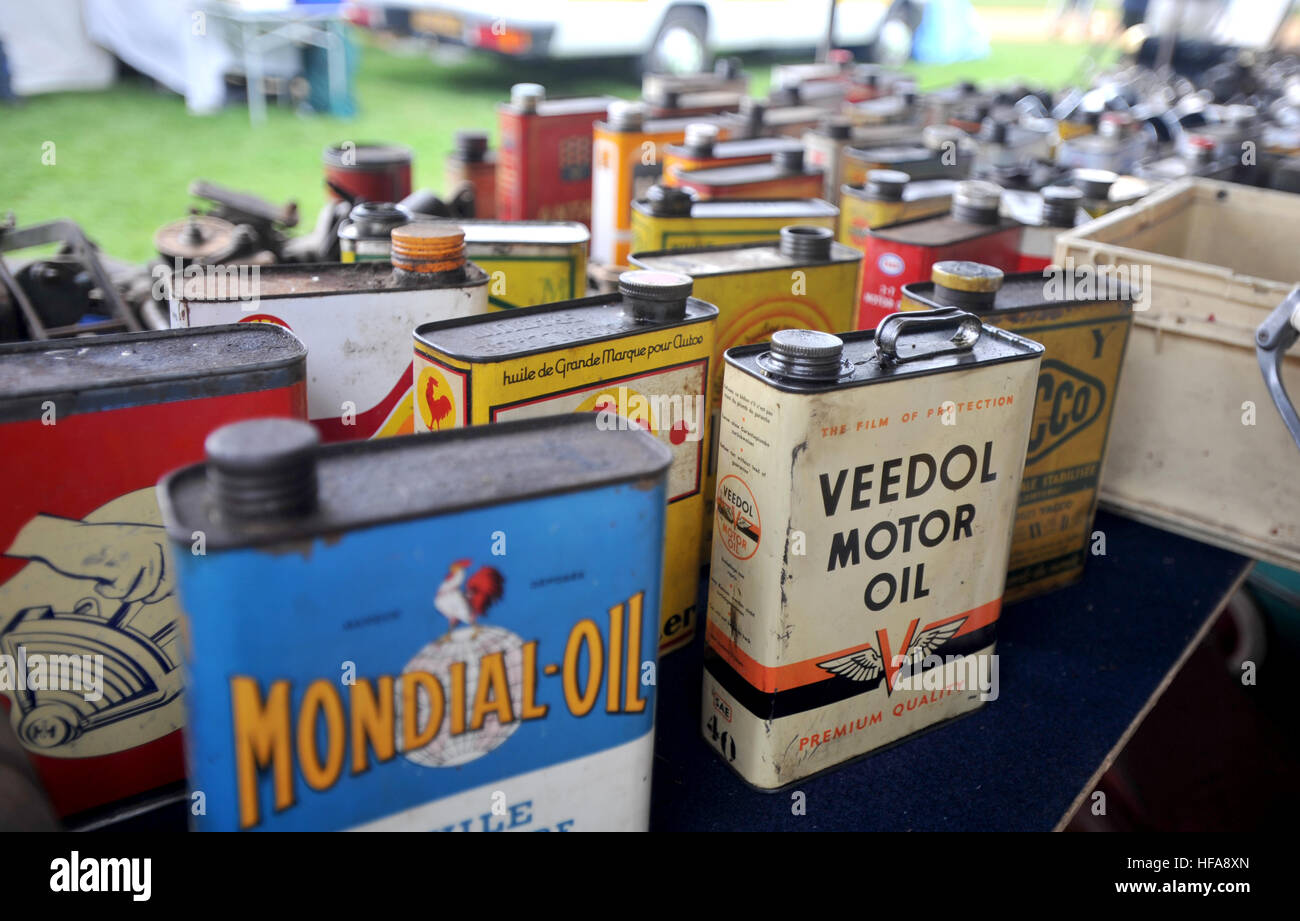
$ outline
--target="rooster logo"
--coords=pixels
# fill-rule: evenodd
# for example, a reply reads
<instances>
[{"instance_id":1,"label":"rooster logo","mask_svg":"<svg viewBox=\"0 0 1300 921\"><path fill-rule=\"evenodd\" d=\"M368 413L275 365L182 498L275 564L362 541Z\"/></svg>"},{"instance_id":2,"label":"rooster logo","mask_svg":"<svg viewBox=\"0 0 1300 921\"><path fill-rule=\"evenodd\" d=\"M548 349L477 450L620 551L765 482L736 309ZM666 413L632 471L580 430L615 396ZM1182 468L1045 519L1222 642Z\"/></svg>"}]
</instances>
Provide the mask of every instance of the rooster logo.
<instances>
[{"instance_id":1,"label":"rooster logo","mask_svg":"<svg viewBox=\"0 0 1300 921\"><path fill-rule=\"evenodd\" d=\"M466 575L473 562L468 559L459 559L452 563L434 598L434 608L450 622L448 632L439 642L445 641L458 626L475 626L479 618L485 617L489 608L504 596L504 578L494 567L481 566L471 575Z\"/></svg>"},{"instance_id":2,"label":"rooster logo","mask_svg":"<svg viewBox=\"0 0 1300 921\"><path fill-rule=\"evenodd\" d=\"M887 694L891 694L897 675L904 664L920 665L926 657L942 646L958 632L967 618L963 618L931 626L918 633L919 618L911 621L902 647L904 651L897 656L892 656L887 631L877 631L877 642L881 650L871 646L853 653L818 663L818 667L837 675L861 682L872 681L884 674Z\"/></svg>"},{"instance_id":3,"label":"rooster logo","mask_svg":"<svg viewBox=\"0 0 1300 921\"><path fill-rule=\"evenodd\" d=\"M453 391L445 376L436 368L430 365L421 369L417 386L417 400L425 425L431 430L436 431L449 426L455 426L456 409Z\"/></svg>"}]
</instances>

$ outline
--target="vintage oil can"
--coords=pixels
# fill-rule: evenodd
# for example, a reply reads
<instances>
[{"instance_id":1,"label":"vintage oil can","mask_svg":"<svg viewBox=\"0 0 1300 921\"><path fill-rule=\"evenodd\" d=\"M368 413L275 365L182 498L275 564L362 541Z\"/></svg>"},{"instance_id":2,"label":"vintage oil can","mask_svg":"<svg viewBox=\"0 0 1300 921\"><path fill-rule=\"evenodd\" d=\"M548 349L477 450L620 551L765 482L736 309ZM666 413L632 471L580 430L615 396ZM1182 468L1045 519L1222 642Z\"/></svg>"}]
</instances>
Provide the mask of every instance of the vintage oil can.
<instances>
[{"instance_id":1,"label":"vintage oil can","mask_svg":"<svg viewBox=\"0 0 1300 921\"><path fill-rule=\"evenodd\" d=\"M718 126L718 119L702 120L698 118L647 119L644 104L622 100L609 103L604 119L595 123L593 130L592 161L593 175L591 195L591 258L593 263L615 272L626 265L631 239L631 201L645 195L651 186L662 180L667 145L683 141L689 125L697 124Z\"/></svg>"},{"instance_id":2,"label":"vintage oil can","mask_svg":"<svg viewBox=\"0 0 1300 921\"><path fill-rule=\"evenodd\" d=\"M610 426L639 426L651 432L673 452L673 464L669 472L667 529L659 641L661 652L685 645L696 632L698 575L704 527L704 482L709 414L705 405L712 368L717 307L691 297L691 278L667 272L633 271L620 276L620 293L569 301L521 311L428 324L415 330L416 429L437 429L567 412L595 412Z\"/></svg>"},{"instance_id":3,"label":"vintage oil can","mask_svg":"<svg viewBox=\"0 0 1300 921\"><path fill-rule=\"evenodd\" d=\"M951 180L925 180L913 182L907 173L895 170L873 170L867 173L865 184L858 186L846 185L842 187L840 202L842 212L838 240L861 251L865 250L867 231L892 224L944 214L950 210L952 193L956 183Z\"/></svg>"},{"instance_id":4,"label":"vintage oil can","mask_svg":"<svg viewBox=\"0 0 1300 921\"><path fill-rule=\"evenodd\" d=\"M820 199L727 199L700 201L692 193L680 188L657 185L651 187L644 198L632 203L633 252L643 252L757 242L777 241L781 227L793 225L816 226L834 229L840 211L833 205Z\"/></svg>"},{"instance_id":5,"label":"vintage oil can","mask_svg":"<svg viewBox=\"0 0 1300 921\"><path fill-rule=\"evenodd\" d=\"M547 100L544 87L537 84L517 84L512 87L510 101L497 106L500 141L496 179L496 218L503 220L542 220L579 221L585 224L591 221L593 122L602 117L613 97L586 97Z\"/></svg>"},{"instance_id":6,"label":"vintage oil can","mask_svg":"<svg viewBox=\"0 0 1300 921\"><path fill-rule=\"evenodd\" d=\"M748 783L765 790L781 787L968 712L997 695L995 635L1042 346L983 324L971 314L952 310L923 314L895 314L874 330L836 336L807 330L779 330L769 343L730 349L726 356L712 560L709 578L701 725L705 739Z\"/></svg>"},{"instance_id":7,"label":"vintage oil can","mask_svg":"<svg viewBox=\"0 0 1300 921\"><path fill-rule=\"evenodd\" d=\"M8 486L0 506L0 718L9 718L59 814L111 819L127 797L138 807L158 800L155 791L185 778L180 729L183 717L178 599L154 488L162 473L202 457L204 437L214 428L233 421L265 415L305 417L305 348L291 333L274 326L251 324L26 343L0 347L0 472Z\"/></svg>"},{"instance_id":8,"label":"vintage oil can","mask_svg":"<svg viewBox=\"0 0 1300 921\"><path fill-rule=\"evenodd\" d=\"M735 57L718 59L715 63L713 71L687 74L647 73L642 76L642 99L652 118L671 118L736 111L748 91L749 79L743 70L743 61Z\"/></svg>"},{"instance_id":9,"label":"vintage oil can","mask_svg":"<svg viewBox=\"0 0 1300 921\"><path fill-rule=\"evenodd\" d=\"M326 190L333 200L342 200L345 192L352 201L397 202L411 193L411 173L413 153L409 148L394 144L344 142L326 148L322 155Z\"/></svg>"},{"instance_id":10,"label":"vintage oil can","mask_svg":"<svg viewBox=\"0 0 1300 921\"><path fill-rule=\"evenodd\" d=\"M189 641L186 739L193 789L205 792L206 811L192 820L198 830L644 830L648 825L656 655L668 448L638 429L600 430L595 416L584 413L377 441L318 446L314 428L286 420L257 420L216 430L207 441L207 463L178 470L159 484L160 505L176 552ZM206 535L205 555L188 552L195 533Z\"/></svg>"},{"instance_id":11,"label":"vintage oil can","mask_svg":"<svg viewBox=\"0 0 1300 921\"><path fill-rule=\"evenodd\" d=\"M580 296L586 289L587 244L591 236L585 226L576 222L510 221L464 219L453 222L464 232L465 257L488 275L489 305L500 310L553 302ZM339 235L343 262L391 260L391 230L413 221L412 215L396 205L363 203L354 207L350 219L341 225Z\"/></svg>"},{"instance_id":12,"label":"vintage oil can","mask_svg":"<svg viewBox=\"0 0 1300 921\"><path fill-rule=\"evenodd\" d=\"M413 431L409 337L416 325L433 320L484 313L488 310L488 275L464 258L464 233L454 224L429 222L405 224L391 231L393 263L367 262L350 265L275 265L261 269L256 299L246 300L216 290L207 275L191 280L176 278L169 298L173 328L206 326L238 322L263 322L283 326L299 337L308 348L307 385L309 417L327 441L362 439L406 433Z\"/></svg>"},{"instance_id":13,"label":"vintage oil can","mask_svg":"<svg viewBox=\"0 0 1300 921\"><path fill-rule=\"evenodd\" d=\"M1033 219L1024 222L1020 244L1017 271L1040 273L1051 264L1057 237L1064 231L1087 221L1088 217L1082 206L1084 198L1083 192L1075 186L1053 185L1042 188L1037 197L1039 209Z\"/></svg>"},{"instance_id":14,"label":"vintage oil can","mask_svg":"<svg viewBox=\"0 0 1300 921\"><path fill-rule=\"evenodd\" d=\"M970 141L957 129L930 126L923 130L921 143L903 143L865 148L848 146L843 152L841 167L841 179L844 184L859 185L864 184L868 172L879 169L904 171L914 180L944 179L959 180L966 178L974 161L974 157L970 150Z\"/></svg>"},{"instance_id":15,"label":"vintage oil can","mask_svg":"<svg viewBox=\"0 0 1300 921\"><path fill-rule=\"evenodd\" d=\"M488 302L493 309L509 309L556 302L582 296L586 290L587 247L590 235L586 227L577 222L461 220L455 223L465 232L465 257L488 275Z\"/></svg>"},{"instance_id":16,"label":"vintage oil can","mask_svg":"<svg viewBox=\"0 0 1300 921\"><path fill-rule=\"evenodd\" d=\"M445 193L452 197L461 187L468 186L473 189L475 206L474 216L479 219L491 219L495 218L496 196L496 153L490 150L486 132L462 131L455 134L455 148L447 157L445 163Z\"/></svg>"},{"instance_id":17,"label":"vintage oil can","mask_svg":"<svg viewBox=\"0 0 1300 921\"><path fill-rule=\"evenodd\" d=\"M832 231L823 227L790 226L781 230L778 241L702 248L636 253L631 258L632 264L640 268L679 273L693 277L695 295L719 308L714 351L714 367L710 390L711 436L705 491L705 563L708 559L707 544L712 534L713 473L716 467L716 422L722 396L721 354L730 347L766 341L775 331L786 328L805 328L827 332L851 329L854 316L854 297L861 258L856 250L834 242Z\"/></svg>"},{"instance_id":18,"label":"vintage oil can","mask_svg":"<svg viewBox=\"0 0 1300 921\"><path fill-rule=\"evenodd\" d=\"M980 181L962 181L953 190L951 211L947 214L871 229L861 238L864 244L857 328L872 329L880 320L899 309L902 285L928 280L933 264L947 260L966 260L991 265L1006 271L1014 271L1019 263L1021 224L1000 215L1001 189L992 183Z\"/></svg>"},{"instance_id":19,"label":"vintage oil can","mask_svg":"<svg viewBox=\"0 0 1300 921\"><path fill-rule=\"evenodd\" d=\"M713 123L692 122L687 127L684 138L680 143L671 143L664 146L662 184L670 186L677 185L678 172L770 162L775 154L803 150L800 140L786 137L771 137L745 138L727 141L720 140L720 127Z\"/></svg>"},{"instance_id":20,"label":"vintage oil can","mask_svg":"<svg viewBox=\"0 0 1300 921\"><path fill-rule=\"evenodd\" d=\"M1104 285L1095 298L1077 299L1068 296L1063 276L1054 283L1040 271L1006 277L998 269L969 262L942 262L934 266L931 282L908 285L904 290L903 311L956 307L978 314L987 324L1028 337L1044 346L1007 577L1005 601L1011 602L1070 584L1081 577L1093 538L1092 526L1113 407L1132 320L1132 298L1110 296Z\"/></svg>"},{"instance_id":21,"label":"vintage oil can","mask_svg":"<svg viewBox=\"0 0 1300 921\"><path fill-rule=\"evenodd\" d=\"M821 170L805 165L802 147L773 154L769 162L691 170L678 170L675 175L675 184L691 191L702 199L747 198L816 198L821 195L824 178Z\"/></svg>"}]
</instances>

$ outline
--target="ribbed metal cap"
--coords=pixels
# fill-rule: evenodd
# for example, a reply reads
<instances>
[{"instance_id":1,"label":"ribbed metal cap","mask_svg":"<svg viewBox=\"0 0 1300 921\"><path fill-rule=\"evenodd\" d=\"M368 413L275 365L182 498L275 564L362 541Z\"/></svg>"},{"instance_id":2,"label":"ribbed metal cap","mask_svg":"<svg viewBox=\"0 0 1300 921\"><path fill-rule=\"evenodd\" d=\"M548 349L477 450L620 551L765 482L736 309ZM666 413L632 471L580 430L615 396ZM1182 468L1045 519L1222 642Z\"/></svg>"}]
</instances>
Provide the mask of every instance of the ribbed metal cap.
<instances>
[{"instance_id":1,"label":"ribbed metal cap","mask_svg":"<svg viewBox=\"0 0 1300 921\"><path fill-rule=\"evenodd\" d=\"M969 136L958 127L947 125L930 125L922 130L922 141L925 147L932 151L941 151L948 149L945 145L951 144L954 150L959 148L962 140Z\"/></svg>"},{"instance_id":2,"label":"ribbed metal cap","mask_svg":"<svg viewBox=\"0 0 1300 921\"><path fill-rule=\"evenodd\" d=\"M486 133L475 131L461 131L455 133L454 140L456 153L461 159L471 162L478 162L483 160L488 149L488 137Z\"/></svg>"},{"instance_id":3,"label":"ribbed metal cap","mask_svg":"<svg viewBox=\"0 0 1300 921\"><path fill-rule=\"evenodd\" d=\"M884 201L903 201L904 191L910 180L910 175L903 171L878 169L869 171L866 175L866 192L874 198Z\"/></svg>"},{"instance_id":4,"label":"ribbed metal cap","mask_svg":"<svg viewBox=\"0 0 1300 921\"><path fill-rule=\"evenodd\" d=\"M830 116L822 119L818 129L824 134L834 140L848 140L851 135L851 124L847 119L841 116Z\"/></svg>"},{"instance_id":5,"label":"ribbed metal cap","mask_svg":"<svg viewBox=\"0 0 1300 921\"><path fill-rule=\"evenodd\" d=\"M951 290L973 293L993 293L999 290L1004 280L1004 272L994 267L972 261L956 260L945 260L934 264L932 268L931 281Z\"/></svg>"},{"instance_id":6,"label":"ribbed metal cap","mask_svg":"<svg viewBox=\"0 0 1300 921\"><path fill-rule=\"evenodd\" d=\"M510 99L512 104L525 112L536 112L537 104L545 99L545 86L535 83L520 83L512 85Z\"/></svg>"},{"instance_id":7,"label":"ribbed metal cap","mask_svg":"<svg viewBox=\"0 0 1300 921\"><path fill-rule=\"evenodd\" d=\"M711 153L720 133L718 126L710 123L692 123L687 125L684 134L684 146L694 151L706 154Z\"/></svg>"},{"instance_id":8,"label":"ribbed metal cap","mask_svg":"<svg viewBox=\"0 0 1300 921\"><path fill-rule=\"evenodd\" d=\"M968 180L956 183L952 198L952 215L959 220L971 223L990 224L997 223L1002 189L994 183L978 180Z\"/></svg>"},{"instance_id":9,"label":"ribbed metal cap","mask_svg":"<svg viewBox=\"0 0 1300 921\"><path fill-rule=\"evenodd\" d=\"M626 100L617 100L610 103L607 108L606 123L611 129L621 131L639 131L644 123L646 112L646 106L641 102Z\"/></svg>"},{"instance_id":10,"label":"ribbed metal cap","mask_svg":"<svg viewBox=\"0 0 1300 921\"><path fill-rule=\"evenodd\" d=\"M844 373L843 358L843 341L838 337L828 333L804 329L786 329L773 333L768 350L759 363L769 374L793 379L816 381L834 381Z\"/></svg>"},{"instance_id":11,"label":"ribbed metal cap","mask_svg":"<svg viewBox=\"0 0 1300 921\"><path fill-rule=\"evenodd\" d=\"M649 188L646 193L646 199L651 213L657 216L688 216L696 199L695 193L687 188L655 185Z\"/></svg>"},{"instance_id":12,"label":"ribbed metal cap","mask_svg":"<svg viewBox=\"0 0 1300 921\"><path fill-rule=\"evenodd\" d=\"M796 149L780 150L773 154L772 162L779 167L791 172L801 172L804 168L804 152L802 148L794 148Z\"/></svg>"},{"instance_id":13,"label":"ribbed metal cap","mask_svg":"<svg viewBox=\"0 0 1300 921\"><path fill-rule=\"evenodd\" d=\"M1109 197L1110 189L1119 178L1117 173L1108 170L1084 168L1073 170L1071 180L1074 185L1080 188L1086 198L1094 200L1104 200Z\"/></svg>"},{"instance_id":14,"label":"ribbed metal cap","mask_svg":"<svg viewBox=\"0 0 1300 921\"><path fill-rule=\"evenodd\" d=\"M1078 210L1084 199L1083 191L1073 186L1056 185L1044 187L1041 191L1042 202L1041 219L1047 225L1057 227L1070 227L1074 226Z\"/></svg>"},{"instance_id":15,"label":"ribbed metal cap","mask_svg":"<svg viewBox=\"0 0 1300 921\"><path fill-rule=\"evenodd\" d=\"M220 515L233 520L264 520L304 514L314 509L318 500L314 455L320 440L317 430L309 422L285 418L262 418L248 420L224 426L209 434L205 442L208 484Z\"/></svg>"},{"instance_id":16,"label":"ribbed metal cap","mask_svg":"<svg viewBox=\"0 0 1300 921\"><path fill-rule=\"evenodd\" d=\"M633 270L620 274L619 279L619 292L629 307L631 315L637 320L643 322L662 322L683 319L686 312L686 303L693 290L693 279L689 276L672 272L656 270Z\"/></svg>"},{"instance_id":17,"label":"ribbed metal cap","mask_svg":"<svg viewBox=\"0 0 1300 921\"><path fill-rule=\"evenodd\" d=\"M366 236L380 236L390 233L393 228L410 222L413 216L404 209L395 204L387 202L363 202L353 206L348 218L357 228L360 233Z\"/></svg>"},{"instance_id":18,"label":"ribbed metal cap","mask_svg":"<svg viewBox=\"0 0 1300 921\"><path fill-rule=\"evenodd\" d=\"M829 228L803 225L793 225L780 228L778 248L782 255L800 262L817 262L830 259L831 247L835 235Z\"/></svg>"},{"instance_id":19,"label":"ribbed metal cap","mask_svg":"<svg viewBox=\"0 0 1300 921\"><path fill-rule=\"evenodd\" d=\"M391 261L396 269L416 274L425 275L464 271L465 264L464 230L452 222L423 221L410 223L394 228L391 233L392 247Z\"/></svg>"}]
</instances>

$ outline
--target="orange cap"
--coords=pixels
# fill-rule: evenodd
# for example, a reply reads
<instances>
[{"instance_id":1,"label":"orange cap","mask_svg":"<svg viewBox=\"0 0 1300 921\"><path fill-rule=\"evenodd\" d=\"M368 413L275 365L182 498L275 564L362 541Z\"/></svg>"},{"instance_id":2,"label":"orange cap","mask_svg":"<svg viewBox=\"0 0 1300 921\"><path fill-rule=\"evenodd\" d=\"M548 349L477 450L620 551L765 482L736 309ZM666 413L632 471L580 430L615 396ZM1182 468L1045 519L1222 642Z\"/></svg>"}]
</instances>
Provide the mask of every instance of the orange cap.
<instances>
[{"instance_id":1,"label":"orange cap","mask_svg":"<svg viewBox=\"0 0 1300 921\"><path fill-rule=\"evenodd\" d=\"M464 231L458 226L448 222L415 222L393 229L391 233L391 261L395 267L412 273L429 274L441 273L463 268L465 263Z\"/></svg>"}]
</instances>

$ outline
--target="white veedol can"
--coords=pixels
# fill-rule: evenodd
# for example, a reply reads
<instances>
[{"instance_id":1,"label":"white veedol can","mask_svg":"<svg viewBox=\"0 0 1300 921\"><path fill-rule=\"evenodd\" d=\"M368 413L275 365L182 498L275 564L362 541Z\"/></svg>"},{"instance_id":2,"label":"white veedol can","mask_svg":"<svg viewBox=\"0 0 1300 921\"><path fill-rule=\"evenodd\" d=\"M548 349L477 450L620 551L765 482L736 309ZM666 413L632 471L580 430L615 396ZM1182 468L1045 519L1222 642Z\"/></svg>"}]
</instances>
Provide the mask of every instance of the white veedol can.
<instances>
[{"instance_id":1,"label":"white veedol can","mask_svg":"<svg viewBox=\"0 0 1300 921\"><path fill-rule=\"evenodd\" d=\"M801 329L777 332L770 343L732 348L725 353L702 716L703 734L746 781L765 790L783 786L975 709L996 694L994 642L1043 346L984 324L968 312L947 309L889 316L877 329L836 336Z\"/></svg>"}]
</instances>

